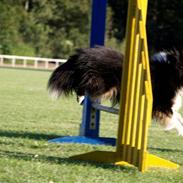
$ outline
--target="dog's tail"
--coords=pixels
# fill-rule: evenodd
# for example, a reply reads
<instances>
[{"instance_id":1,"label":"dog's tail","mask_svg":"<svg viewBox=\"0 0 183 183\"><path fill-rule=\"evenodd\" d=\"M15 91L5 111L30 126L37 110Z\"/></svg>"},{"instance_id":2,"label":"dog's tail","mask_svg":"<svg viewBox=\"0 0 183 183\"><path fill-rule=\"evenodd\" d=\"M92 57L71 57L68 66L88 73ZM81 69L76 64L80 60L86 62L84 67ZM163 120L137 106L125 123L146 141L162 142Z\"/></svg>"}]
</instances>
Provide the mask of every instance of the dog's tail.
<instances>
[{"instance_id":1,"label":"dog's tail","mask_svg":"<svg viewBox=\"0 0 183 183\"><path fill-rule=\"evenodd\" d=\"M86 49L79 49L77 51L76 49L76 54L72 55L67 61L67 62L59 66L52 74L48 82L48 89L49 93L52 97L56 99L63 95L66 96L74 92L78 95L76 96L81 96L85 95L85 91L91 97L96 98L100 97L104 92L104 85L103 81L100 76L99 77L96 73L97 71L90 68L92 68L89 61L90 59Z\"/></svg>"},{"instance_id":2,"label":"dog's tail","mask_svg":"<svg viewBox=\"0 0 183 183\"><path fill-rule=\"evenodd\" d=\"M72 55L67 61L67 62L61 65L57 68L56 69L52 74L48 82L48 90L50 95L54 98L58 98L62 95L64 95L66 96L70 94L74 91L75 91L75 82L76 84L75 77L75 69L74 67L76 59L77 61L78 55Z\"/></svg>"}]
</instances>

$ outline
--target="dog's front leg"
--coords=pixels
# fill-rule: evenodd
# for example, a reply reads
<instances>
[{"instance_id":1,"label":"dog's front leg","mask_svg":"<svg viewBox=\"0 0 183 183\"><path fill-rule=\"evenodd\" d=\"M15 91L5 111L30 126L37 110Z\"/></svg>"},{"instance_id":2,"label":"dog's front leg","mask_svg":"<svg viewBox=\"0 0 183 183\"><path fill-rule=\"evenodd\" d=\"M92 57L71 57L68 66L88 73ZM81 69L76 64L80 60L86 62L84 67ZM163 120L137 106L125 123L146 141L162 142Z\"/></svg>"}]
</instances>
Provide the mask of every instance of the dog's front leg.
<instances>
[{"instance_id":1,"label":"dog's front leg","mask_svg":"<svg viewBox=\"0 0 183 183\"><path fill-rule=\"evenodd\" d=\"M183 136L183 120L180 114L176 112L175 111L167 124L167 126L165 128L166 131L168 131L172 129L176 129L177 132L179 136Z\"/></svg>"}]
</instances>

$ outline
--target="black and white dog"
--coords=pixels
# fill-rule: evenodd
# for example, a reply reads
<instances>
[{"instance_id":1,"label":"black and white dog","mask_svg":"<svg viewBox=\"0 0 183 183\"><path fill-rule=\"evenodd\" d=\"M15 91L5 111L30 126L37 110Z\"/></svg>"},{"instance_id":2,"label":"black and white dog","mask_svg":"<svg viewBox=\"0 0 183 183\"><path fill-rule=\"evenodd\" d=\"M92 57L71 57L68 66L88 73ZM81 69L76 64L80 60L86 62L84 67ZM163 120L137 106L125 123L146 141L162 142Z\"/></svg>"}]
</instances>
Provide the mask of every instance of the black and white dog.
<instances>
[{"instance_id":1,"label":"black and white dog","mask_svg":"<svg viewBox=\"0 0 183 183\"><path fill-rule=\"evenodd\" d=\"M86 92L92 100L101 99L112 99L113 103L118 103L120 98L120 92L122 69L122 65L123 55L109 48L99 47L93 48L78 49L75 54L70 57L67 62L57 68L52 74L49 80L48 85L49 92L55 97L58 97L65 94L66 96L75 92L78 97L84 96ZM150 65L152 82L153 92L153 118L160 122L165 128L165 130L176 129L179 135L183 136L183 119L178 111L182 105L181 96L183 93L183 56L182 51L174 51L168 52L160 52L153 55L150 60Z\"/></svg>"}]
</instances>

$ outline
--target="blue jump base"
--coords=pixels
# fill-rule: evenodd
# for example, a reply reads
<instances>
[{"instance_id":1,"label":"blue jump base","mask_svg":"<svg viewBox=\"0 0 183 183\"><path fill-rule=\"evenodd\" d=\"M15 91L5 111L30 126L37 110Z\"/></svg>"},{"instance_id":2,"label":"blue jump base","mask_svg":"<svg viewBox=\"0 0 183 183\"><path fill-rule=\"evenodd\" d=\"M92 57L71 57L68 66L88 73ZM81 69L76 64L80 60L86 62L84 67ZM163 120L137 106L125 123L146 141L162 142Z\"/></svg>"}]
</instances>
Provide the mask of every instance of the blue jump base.
<instances>
[{"instance_id":1,"label":"blue jump base","mask_svg":"<svg viewBox=\"0 0 183 183\"><path fill-rule=\"evenodd\" d=\"M116 144L116 139L114 138L102 137L92 138L94 137L78 136L64 136L66 137L61 137L49 140L49 142L58 143L76 143L83 144L100 145L108 145L115 146Z\"/></svg>"}]
</instances>

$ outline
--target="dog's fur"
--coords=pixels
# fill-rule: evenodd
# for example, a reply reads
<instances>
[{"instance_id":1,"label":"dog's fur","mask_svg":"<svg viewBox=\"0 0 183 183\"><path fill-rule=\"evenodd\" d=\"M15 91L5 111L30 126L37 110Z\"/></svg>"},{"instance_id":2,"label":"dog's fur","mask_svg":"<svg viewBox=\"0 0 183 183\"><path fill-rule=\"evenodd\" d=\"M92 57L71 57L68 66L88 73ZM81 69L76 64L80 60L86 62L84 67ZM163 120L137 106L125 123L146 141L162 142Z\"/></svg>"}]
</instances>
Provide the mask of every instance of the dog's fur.
<instances>
[{"instance_id":1,"label":"dog's fur","mask_svg":"<svg viewBox=\"0 0 183 183\"><path fill-rule=\"evenodd\" d=\"M91 98L93 100L98 99L112 99L113 103L118 103L120 98L120 89L121 83L122 67L123 55L109 48L99 47L93 48L78 49L75 54L70 57L67 62L57 68L52 74L49 80L48 85L49 90L55 97L59 97L63 94L67 96L68 95L74 92L79 96L83 96L87 93ZM160 52L152 56L150 60L150 65L152 82L153 94L153 117L159 121L165 128L167 130L174 128L176 129L179 135L183 136L183 120L181 116L178 111L181 106L181 99L183 84L183 64L182 51L174 51L168 52Z\"/></svg>"}]
</instances>

